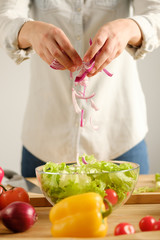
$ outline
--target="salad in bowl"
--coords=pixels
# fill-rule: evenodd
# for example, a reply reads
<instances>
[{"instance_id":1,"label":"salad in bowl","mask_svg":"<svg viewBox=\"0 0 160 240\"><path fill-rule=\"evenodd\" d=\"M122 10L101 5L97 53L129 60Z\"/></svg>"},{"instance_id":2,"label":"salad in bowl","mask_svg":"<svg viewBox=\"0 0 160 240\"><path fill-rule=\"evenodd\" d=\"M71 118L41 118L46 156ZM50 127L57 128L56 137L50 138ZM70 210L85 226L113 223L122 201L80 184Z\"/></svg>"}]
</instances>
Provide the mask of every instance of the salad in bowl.
<instances>
[{"instance_id":1,"label":"salad in bowl","mask_svg":"<svg viewBox=\"0 0 160 240\"><path fill-rule=\"evenodd\" d=\"M93 155L87 155L85 154L77 158L77 162L73 163L60 163L48 162L44 165L36 168L36 174L40 188L41 188L42 192L49 202L53 205L65 198L74 195L89 192L95 192L100 194L103 198L109 200L112 205L114 209L120 206L126 202L132 193L134 189L138 179L139 173L139 168L140 168L138 164L124 161L97 161ZM106 206L107 209L107 203Z\"/></svg>"}]
</instances>

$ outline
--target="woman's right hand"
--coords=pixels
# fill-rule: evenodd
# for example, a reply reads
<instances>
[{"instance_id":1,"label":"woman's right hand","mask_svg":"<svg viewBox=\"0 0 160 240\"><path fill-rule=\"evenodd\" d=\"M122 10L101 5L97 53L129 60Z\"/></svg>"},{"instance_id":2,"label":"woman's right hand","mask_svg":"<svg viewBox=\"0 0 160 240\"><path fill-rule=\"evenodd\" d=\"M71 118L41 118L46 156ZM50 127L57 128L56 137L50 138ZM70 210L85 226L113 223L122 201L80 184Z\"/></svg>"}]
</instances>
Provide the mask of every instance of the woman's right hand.
<instances>
[{"instance_id":1,"label":"woman's right hand","mask_svg":"<svg viewBox=\"0 0 160 240\"><path fill-rule=\"evenodd\" d=\"M67 69L73 72L77 69L76 68L82 64L82 61L80 57L63 31L55 26L54 25L43 22L37 21L29 21L24 24L19 33L18 38L18 42L19 48L24 49L30 47L32 47L35 51L44 61L50 65L53 61L55 59L62 65L64 66L64 69Z\"/></svg>"}]
</instances>

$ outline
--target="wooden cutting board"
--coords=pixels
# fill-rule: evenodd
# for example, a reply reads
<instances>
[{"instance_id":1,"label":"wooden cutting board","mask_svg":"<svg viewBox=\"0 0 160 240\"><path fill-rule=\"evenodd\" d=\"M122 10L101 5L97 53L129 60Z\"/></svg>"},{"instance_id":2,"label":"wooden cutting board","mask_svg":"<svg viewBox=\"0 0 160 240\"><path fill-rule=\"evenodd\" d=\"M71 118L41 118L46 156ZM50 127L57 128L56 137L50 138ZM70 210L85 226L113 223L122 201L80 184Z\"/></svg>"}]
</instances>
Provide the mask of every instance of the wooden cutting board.
<instances>
[{"instance_id":1,"label":"wooden cutting board","mask_svg":"<svg viewBox=\"0 0 160 240\"><path fill-rule=\"evenodd\" d=\"M156 204L160 203L160 192L151 192L147 193L133 194L131 196L126 203L127 204L149 204L156 203ZM31 200L31 204L36 207L51 206L51 205L48 201L44 196L45 195L41 194L29 193L30 198ZM140 175L136 186L136 189L140 187L154 187L155 185L155 175ZM37 179L35 178L28 178L28 180L29 180L37 185L38 185Z\"/></svg>"},{"instance_id":2,"label":"wooden cutting board","mask_svg":"<svg viewBox=\"0 0 160 240\"><path fill-rule=\"evenodd\" d=\"M134 194L134 192L128 200L126 204L133 204L137 203L142 204L149 204L156 203L156 204L160 203L160 191L158 192L151 192L136 194ZM135 190L141 187L145 187L154 188L155 186L155 176L154 174L152 175L140 175L136 186Z\"/></svg>"},{"instance_id":3,"label":"wooden cutting board","mask_svg":"<svg viewBox=\"0 0 160 240\"><path fill-rule=\"evenodd\" d=\"M139 228L138 224L141 218L147 215L151 215L158 220L160 216L160 204L131 204L129 205L125 205L121 207L116 210L107 218L108 224L108 232L106 237L102 238L88 238L85 240L118 240L122 239L143 240L160 240L160 231L145 232L141 232ZM38 239L42 240L51 239L57 239L52 237L50 229L51 229L51 224L49 220L49 212L51 208L45 207L39 207L35 208L38 215L38 220L32 228L25 232L21 233L16 233L14 234L3 226L1 223L0 228L0 239L6 240L13 239L17 240L18 239L26 240L27 239L33 239L31 240ZM114 230L117 224L121 222L127 222L133 225L135 229L136 233L133 235L128 235L114 236ZM57 238L60 240L67 240L72 239L70 238ZM73 240L84 240L84 238L72 238Z\"/></svg>"}]
</instances>

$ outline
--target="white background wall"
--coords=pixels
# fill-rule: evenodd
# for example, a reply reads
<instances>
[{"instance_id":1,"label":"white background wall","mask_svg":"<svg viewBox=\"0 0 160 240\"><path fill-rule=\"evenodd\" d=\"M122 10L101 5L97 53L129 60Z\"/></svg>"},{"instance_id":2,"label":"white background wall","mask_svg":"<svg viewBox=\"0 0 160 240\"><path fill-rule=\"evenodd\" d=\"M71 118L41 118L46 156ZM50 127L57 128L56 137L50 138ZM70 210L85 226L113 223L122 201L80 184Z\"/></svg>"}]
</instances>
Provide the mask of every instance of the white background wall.
<instances>
[{"instance_id":1,"label":"white background wall","mask_svg":"<svg viewBox=\"0 0 160 240\"><path fill-rule=\"evenodd\" d=\"M21 145L21 133L23 117L27 99L28 94L29 80L30 76L29 71L29 67L30 61L26 61L17 66L0 48L0 165L3 168L8 169L6 168L12 169L20 173ZM150 173L160 172L160 130L159 126L160 120L160 93L160 47L159 49L150 54L143 60L139 60L138 64L140 72L141 80L145 95L148 109L148 114L149 132L147 136L147 141L149 153L150 161Z\"/></svg>"}]
</instances>

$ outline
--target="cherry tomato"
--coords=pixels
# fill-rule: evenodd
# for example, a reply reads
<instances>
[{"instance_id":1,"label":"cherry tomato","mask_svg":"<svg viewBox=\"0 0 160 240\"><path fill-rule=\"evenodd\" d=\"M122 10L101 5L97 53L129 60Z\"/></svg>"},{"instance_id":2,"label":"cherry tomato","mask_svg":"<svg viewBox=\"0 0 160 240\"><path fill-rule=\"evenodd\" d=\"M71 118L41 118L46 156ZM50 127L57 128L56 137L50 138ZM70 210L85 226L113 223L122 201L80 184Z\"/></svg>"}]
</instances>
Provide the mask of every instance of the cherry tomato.
<instances>
[{"instance_id":1,"label":"cherry tomato","mask_svg":"<svg viewBox=\"0 0 160 240\"><path fill-rule=\"evenodd\" d=\"M124 223L126 222L122 223L121 223L116 226L114 231L114 235L119 235L128 234L126 235L130 234L134 234L135 233L135 229L134 229L133 225L132 225L128 223Z\"/></svg>"},{"instance_id":2,"label":"cherry tomato","mask_svg":"<svg viewBox=\"0 0 160 240\"><path fill-rule=\"evenodd\" d=\"M155 225L156 219L153 217L148 215L148 216L143 217L139 222L139 227L141 230L142 231L152 231L153 229L154 223Z\"/></svg>"},{"instance_id":3,"label":"cherry tomato","mask_svg":"<svg viewBox=\"0 0 160 240\"><path fill-rule=\"evenodd\" d=\"M30 201L29 195L28 194L23 188L19 187L8 190L7 190L2 186L3 187L3 191L0 192L0 210L1 210L11 203L17 201L25 202L29 203Z\"/></svg>"},{"instance_id":4,"label":"cherry tomato","mask_svg":"<svg viewBox=\"0 0 160 240\"><path fill-rule=\"evenodd\" d=\"M154 231L159 230L160 230L160 220L154 223L156 224L153 225L153 229Z\"/></svg>"},{"instance_id":5,"label":"cherry tomato","mask_svg":"<svg viewBox=\"0 0 160 240\"><path fill-rule=\"evenodd\" d=\"M115 205L118 201L118 196L116 192L112 189L106 189L105 192L106 192L106 196L103 198L106 199L113 205ZM108 206L106 202L104 200L104 203L107 210L108 208Z\"/></svg>"}]
</instances>

